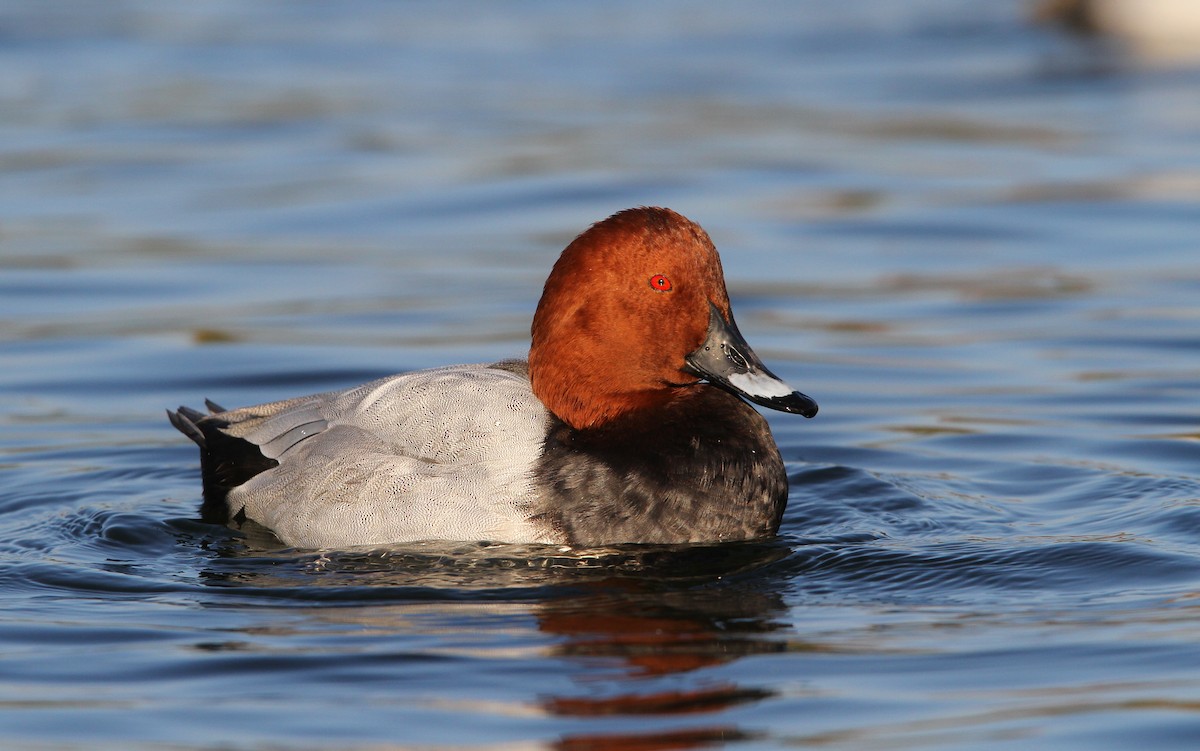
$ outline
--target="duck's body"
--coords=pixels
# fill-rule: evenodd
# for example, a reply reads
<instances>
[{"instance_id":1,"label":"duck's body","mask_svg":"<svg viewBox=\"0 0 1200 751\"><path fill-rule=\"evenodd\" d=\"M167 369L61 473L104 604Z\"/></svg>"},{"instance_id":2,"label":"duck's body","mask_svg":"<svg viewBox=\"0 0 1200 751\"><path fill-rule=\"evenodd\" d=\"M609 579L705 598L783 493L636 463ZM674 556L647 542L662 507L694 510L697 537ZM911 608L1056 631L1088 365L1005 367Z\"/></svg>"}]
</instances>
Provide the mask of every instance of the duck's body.
<instances>
[{"instance_id":1,"label":"duck's body","mask_svg":"<svg viewBox=\"0 0 1200 751\"><path fill-rule=\"evenodd\" d=\"M550 415L532 394L527 376L500 364L493 366L460 366L395 375L342 392L333 392L202 416L181 412L201 433L206 504L212 516L246 517L272 529L285 542L302 547L327 548L431 539L496 540L527 543L556 541L550 530L534 522L536 499L533 464L544 440ZM242 444L231 451L229 437ZM266 469L260 465L258 455L269 461Z\"/></svg>"},{"instance_id":2,"label":"duck's body","mask_svg":"<svg viewBox=\"0 0 1200 751\"><path fill-rule=\"evenodd\" d=\"M817 406L766 371L733 325L715 250L698 226L663 208L625 211L593 227L567 248L547 283L535 321L530 360L442 368L392 376L356 388L233 410L211 407L208 415L184 408L170 414L172 423L200 446L207 515L257 521L297 548L337 548L439 539L565 544L585 547L630 542L677 543L756 539L775 534L788 496L784 465L765 420L731 390L773 408L813 415Z\"/></svg>"}]
</instances>

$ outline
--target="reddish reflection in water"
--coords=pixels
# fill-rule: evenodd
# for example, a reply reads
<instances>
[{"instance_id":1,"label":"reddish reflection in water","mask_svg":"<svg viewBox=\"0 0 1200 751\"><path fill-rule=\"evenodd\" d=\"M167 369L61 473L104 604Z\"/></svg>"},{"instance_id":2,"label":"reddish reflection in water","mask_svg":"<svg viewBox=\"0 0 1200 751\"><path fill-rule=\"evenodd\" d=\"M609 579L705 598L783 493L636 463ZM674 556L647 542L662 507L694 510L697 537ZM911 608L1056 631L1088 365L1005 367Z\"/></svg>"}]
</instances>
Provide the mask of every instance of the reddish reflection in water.
<instances>
[{"instance_id":1,"label":"reddish reflection in water","mask_svg":"<svg viewBox=\"0 0 1200 751\"><path fill-rule=\"evenodd\" d=\"M784 643L766 636L774 630L772 619L781 606L775 597L743 592L681 592L665 593L626 593L620 598L611 595L547 605L539 616L539 629L568 639L556 651L573 660L609 662L615 667L614 682L624 690L604 694L602 681L589 680L589 695L547 696L539 705L554 716L581 718L718 716L731 709L772 697L775 692L726 680L702 681L682 690L675 681L663 686L658 679L733 662L745 655L783 651ZM733 723L714 723L679 729L608 734L586 733L564 735L554 746L561 749L617 749L641 751L699 748L752 738L753 734ZM631 679L634 686L645 685L645 691L630 691Z\"/></svg>"}]
</instances>

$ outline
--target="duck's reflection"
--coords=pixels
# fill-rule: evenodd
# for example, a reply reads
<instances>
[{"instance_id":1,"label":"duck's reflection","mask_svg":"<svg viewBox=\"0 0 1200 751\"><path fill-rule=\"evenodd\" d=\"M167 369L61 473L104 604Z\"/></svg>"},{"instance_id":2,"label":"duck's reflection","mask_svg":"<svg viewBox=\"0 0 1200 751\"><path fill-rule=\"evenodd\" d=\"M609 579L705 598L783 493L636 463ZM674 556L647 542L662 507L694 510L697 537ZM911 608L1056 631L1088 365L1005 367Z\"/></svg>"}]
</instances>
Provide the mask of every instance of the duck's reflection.
<instances>
[{"instance_id":1,"label":"duck's reflection","mask_svg":"<svg viewBox=\"0 0 1200 751\"><path fill-rule=\"evenodd\" d=\"M557 653L590 666L583 680L592 691L543 697L540 705L549 713L563 717L696 717L699 727L688 723L684 729L641 733L581 733L564 735L558 746L567 749L679 749L703 747L749 738L752 734L733 723L712 722L737 706L755 703L771 696L771 691L730 680L703 680L703 669L730 663L746 655L778 652L785 647L782 640L770 638L783 607L777 597L743 587L696 588L662 592L642 591L626 587L626 591L587 598L543 603L537 619L542 632L562 637ZM594 683L605 676L605 687L616 686L613 692L598 690ZM690 673L685 681L671 678Z\"/></svg>"},{"instance_id":2,"label":"duck's reflection","mask_svg":"<svg viewBox=\"0 0 1200 751\"><path fill-rule=\"evenodd\" d=\"M704 727L635 734L592 735L588 734L565 736L550 747L563 751L672 751L719 746L729 742L749 740L755 736L729 727Z\"/></svg>"},{"instance_id":3,"label":"duck's reflection","mask_svg":"<svg viewBox=\"0 0 1200 751\"><path fill-rule=\"evenodd\" d=\"M540 561L514 549L490 550L488 558L460 549L296 557L278 551L267 566L258 566L264 555L220 559L208 574L208 583L237 589L240 593L268 592L277 599L292 590L317 630L352 624L369 634L439 634L439 650L465 656L512 660L515 668L534 672L545 670L545 660L560 661L549 669L570 676L571 689L528 695L533 688L514 683L525 711L561 718L567 730L553 745L563 749L679 749L704 747L752 737L753 732L721 719L732 709L771 698L773 691L734 680L726 670L716 679L706 669L727 665L747 656L782 652L790 643L775 633L784 627L785 603L753 571L789 553L778 545L740 545L697 548L614 550L573 562L564 552L542 550ZM489 632L486 623L503 624L504 633ZM311 607L314 596L336 606ZM598 718L606 731L611 719L612 732L596 732Z\"/></svg>"},{"instance_id":4,"label":"duck's reflection","mask_svg":"<svg viewBox=\"0 0 1200 751\"><path fill-rule=\"evenodd\" d=\"M777 598L759 592L722 588L709 591L632 592L544 603L539 610L539 626L542 631L567 637L558 651L567 657L586 659L606 658L632 676L651 676L685 672L728 662L744 655L779 651L784 643L764 637L776 628L772 617L783 608Z\"/></svg>"}]
</instances>

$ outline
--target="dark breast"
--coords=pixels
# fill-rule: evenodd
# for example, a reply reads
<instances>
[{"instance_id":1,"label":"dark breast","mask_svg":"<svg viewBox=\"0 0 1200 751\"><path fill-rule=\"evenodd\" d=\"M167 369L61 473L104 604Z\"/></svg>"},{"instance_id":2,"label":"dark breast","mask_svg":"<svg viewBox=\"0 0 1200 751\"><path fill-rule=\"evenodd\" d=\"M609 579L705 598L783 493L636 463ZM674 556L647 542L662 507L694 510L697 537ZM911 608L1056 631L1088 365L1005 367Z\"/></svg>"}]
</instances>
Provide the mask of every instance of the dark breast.
<instances>
[{"instance_id":1,"label":"dark breast","mask_svg":"<svg viewBox=\"0 0 1200 751\"><path fill-rule=\"evenodd\" d=\"M765 419L741 399L705 385L687 397L593 430L576 430L554 419L539 464L539 517L562 532L573 545L588 546L623 543L689 543L766 538L776 534L787 499L787 481L783 463Z\"/></svg>"}]
</instances>

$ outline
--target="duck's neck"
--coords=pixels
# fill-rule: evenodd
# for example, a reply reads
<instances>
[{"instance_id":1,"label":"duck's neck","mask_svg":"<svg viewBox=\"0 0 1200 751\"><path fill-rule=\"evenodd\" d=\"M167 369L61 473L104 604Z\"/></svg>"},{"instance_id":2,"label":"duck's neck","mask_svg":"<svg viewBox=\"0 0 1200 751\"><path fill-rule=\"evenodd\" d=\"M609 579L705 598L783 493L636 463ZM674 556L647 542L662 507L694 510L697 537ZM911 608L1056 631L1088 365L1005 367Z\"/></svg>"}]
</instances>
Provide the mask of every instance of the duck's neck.
<instances>
[{"instance_id":1,"label":"duck's neck","mask_svg":"<svg viewBox=\"0 0 1200 751\"><path fill-rule=\"evenodd\" d=\"M654 419L653 415L670 405L694 395L697 385L691 384L677 386L665 385L653 388L621 389L616 384L590 378L557 379L553 378L539 378L536 370L531 369L531 382L534 393L553 414L569 426L578 430L594 430L618 424Z\"/></svg>"}]
</instances>

